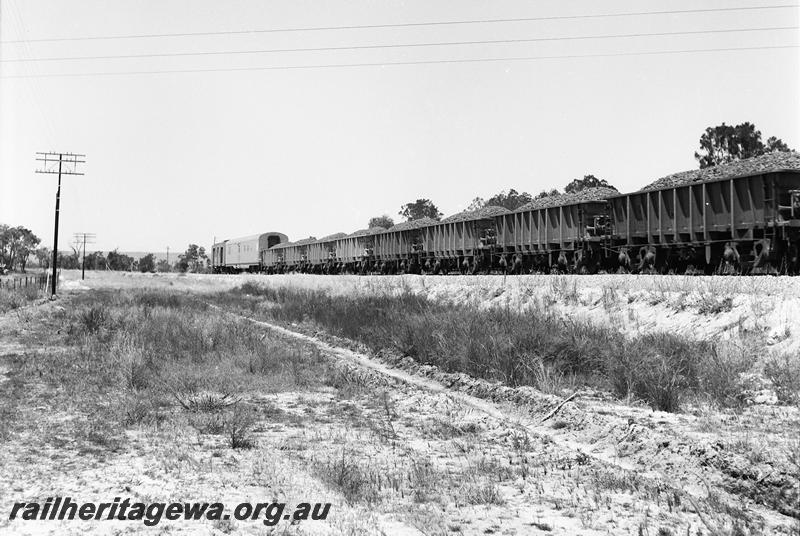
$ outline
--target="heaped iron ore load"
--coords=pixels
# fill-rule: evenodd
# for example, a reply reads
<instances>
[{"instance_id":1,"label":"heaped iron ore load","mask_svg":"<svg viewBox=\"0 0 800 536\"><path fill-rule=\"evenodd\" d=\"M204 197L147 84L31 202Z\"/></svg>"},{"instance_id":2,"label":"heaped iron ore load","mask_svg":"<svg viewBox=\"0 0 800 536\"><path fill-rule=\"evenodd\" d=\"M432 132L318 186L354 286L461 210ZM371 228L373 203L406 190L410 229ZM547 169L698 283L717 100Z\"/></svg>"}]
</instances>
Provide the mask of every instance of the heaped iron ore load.
<instances>
[{"instance_id":1,"label":"heaped iron ore load","mask_svg":"<svg viewBox=\"0 0 800 536\"><path fill-rule=\"evenodd\" d=\"M400 223L388 229L378 227L291 242L281 233L267 233L214 244L212 258L215 272L259 271L269 273L475 273L593 273L602 272L663 273L793 273L800 271L800 155L795 152L778 152L708 168L674 174L658 179L637 192L622 193L610 188L594 188L536 199L514 211L494 206L458 213L438 221L427 218Z\"/></svg>"}]
</instances>

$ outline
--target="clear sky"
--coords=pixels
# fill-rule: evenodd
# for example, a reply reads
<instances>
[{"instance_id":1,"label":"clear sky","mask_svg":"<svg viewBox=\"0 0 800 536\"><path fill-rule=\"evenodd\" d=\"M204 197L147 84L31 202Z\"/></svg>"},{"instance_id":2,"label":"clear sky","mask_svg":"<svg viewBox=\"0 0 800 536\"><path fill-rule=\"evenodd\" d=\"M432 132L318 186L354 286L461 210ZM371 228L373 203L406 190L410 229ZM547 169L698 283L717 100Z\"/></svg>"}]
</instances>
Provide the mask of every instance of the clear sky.
<instances>
[{"instance_id":1,"label":"clear sky","mask_svg":"<svg viewBox=\"0 0 800 536\"><path fill-rule=\"evenodd\" d=\"M583 18L595 14L796 5L796 0L622 0L452 1L192 0L0 0L0 223L29 226L50 247L56 177L34 174L36 150L86 153L85 176L63 179L60 247L66 249L74 232L95 232L99 250L178 251L191 242L208 247L213 240L276 230L296 239L364 228L369 217L386 213L398 220L399 205L423 197L431 198L446 215L462 210L476 196L488 197L510 187L535 193L592 173L624 191L635 190L665 174L697 167L693 155L704 128L721 123L754 122L765 138L773 135L800 149L800 51L797 47L800 8ZM528 39L510 43L225 54L217 52ZM563 19L248 33L242 31L544 17ZM19 59L183 53L166 57L25 61ZM394 65L389 63L512 57L540 59ZM648 52L781 46L752 50L635 55ZM573 37L709 31L715 33L582 39ZM178 33L211 35L93 39L78 38ZM379 64L331 68L335 64ZM276 69L311 65L328 67Z\"/></svg>"}]
</instances>

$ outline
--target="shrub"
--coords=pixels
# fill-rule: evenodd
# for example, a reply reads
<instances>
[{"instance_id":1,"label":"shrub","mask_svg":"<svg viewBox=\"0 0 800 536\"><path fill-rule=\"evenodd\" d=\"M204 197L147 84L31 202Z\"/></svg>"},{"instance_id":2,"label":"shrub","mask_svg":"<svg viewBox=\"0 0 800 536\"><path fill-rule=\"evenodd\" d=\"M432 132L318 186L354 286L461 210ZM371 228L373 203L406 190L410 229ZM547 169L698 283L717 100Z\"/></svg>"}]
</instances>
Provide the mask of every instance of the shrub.
<instances>
[{"instance_id":1,"label":"shrub","mask_svg":"<svg viewBox=\"0 0 800 536\"><path fill-rule=\"evenodd\" d=\"M730 312L733 307L733 298L729 296L720 296L713 293L702 293L699 299L699 303L698 310L699 314L708 315L717 315L724 312Z\"/></svg>"},{"instance_id":2,"label":"shrub","mask_svg":"<svg viewBox=\"0 0 800 536\"><path fill-rule=\"evenodd\" d=\"M502 496L497 485L493 483L485 482L469 482L462 487L459 494L460 499L469 505L481 505L485 504L492 505L504 505L505 501Z\"/></svg>"},{"instance_id":3,"label":"shrub","mask_svg":"<svg viewBox=\"0 0 800 536\"><path fill-rule=\"evenodd\" d=\"M739 406L743 401L743 392L744 388L741 381L741 375L751 369L753 364L752 353L746 348L737 348L733 345L710 345L710 351L703 353L704 358L698 360L696 364L699 384L698 388L699 392L706 394L712 399L725 406Z\"/></svg>"},{"instance_id":4,"label":"shrub","mask_svg":"<svg viewBox=\"0 0 800 536\"><path fill-rule=\"evenodd\" d=\"M771 382L779 401L790 404L795 403L800 403L800 359L789 354L772 357L765 363L764 370L764 374Z\"/></svg>"},{"instance_id":5,"label":"shrub","mask_svg":"<svg viewBox=\"0 0 800 536\"><path fill-rule=\"evenodd\" d=\"M149 393L150 396L144 395L135 396L123 400L123 407L122 424L127 427L142 424L160 423L164 417L158 413L158 404L152 397L152 393Z\"/></svg>"},{"instance_id":6,"label":"shrub","mask_svg":"<svg viewBox=\"0 0 800 536\"><path fill-rule=\"evenodd\" d=\"M328 483L337 487L342 493L346 501L351 504L361 501L368 503L377 503L380 497L379 490L380 476L360 466L353 453L349 453L344 448L339 455L317 463L318 474Z\"/></svg>"},{"instance_id":7,"label":"shrub","mask_svg":"<svg viewBox=\"0 0 800 536\"><path fill-rule=\"evenodd\" d=\"M412 489L414 500L419 503L423 503L429 501L436 488L435 484L442 476L437 474L430 460L426 458L412 458L409 470L409 484Z\"/></svg>"},{"instance_id":8,"label":"shrub","mask_svg":"<svg viewBox=\"0 0 800 536\"><path fill-rule=\"evenodd\" d=\"M154 371L151 363L147 363L133 360L126 365L128 365L124 371L126 375L126 386L132 390L142 390L147 388L151 385Z\"/></svg>"},{"instance_id":9,"label":"shrub","mask_svg":"<svg viewBox=\"0 0 800 536\"><path fill-rule=\"evenodd\" d=\"M92 306L85 310L81 313L79 319L84 332L91 334L97 333L106 324L108 317L108 312L104 306L100 305L101 306Z\"/></svg>"},{"instance_id":10,"label":"shrub","mask_svg":"<svg viewBox=\"0 0 800 536\"><path fill-rule=\"evenodd\" d=\"M256 447L256 441L252 434L256 419L253 411L246 408L237 406L231 414L230 418L226 424L226 433L229 439L229 444L232 449L250 449Z\"/></svg>"},{"instance_id":11,"label":"shrub","mask_svg":"<svg viewBox=\"0 0 800 536\"><path fill-rule=\"evenodd\" d=\"M616 393L623 397L633 395L645 401L655 409L663 411L675 411L679 409L681 395L686 391L697 386L696 362L713 350L707 343L688 341L673 335L663 334L650 334L626 341L616 350L609 353L606 360L606 373Z\"/></svg>"}]
</instances>

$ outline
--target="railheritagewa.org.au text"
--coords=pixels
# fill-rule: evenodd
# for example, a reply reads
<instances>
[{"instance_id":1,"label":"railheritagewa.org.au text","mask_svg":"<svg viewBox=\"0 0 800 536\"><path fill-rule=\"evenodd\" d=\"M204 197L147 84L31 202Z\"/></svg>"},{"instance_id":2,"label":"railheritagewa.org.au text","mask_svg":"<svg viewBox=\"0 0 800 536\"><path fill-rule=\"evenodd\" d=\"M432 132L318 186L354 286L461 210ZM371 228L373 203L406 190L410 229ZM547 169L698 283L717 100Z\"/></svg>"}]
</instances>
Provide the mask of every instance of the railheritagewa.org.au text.
<instances>
[{"instance_id":1,"label":"railheritagewa.org.au text","mask_svg":"<svg viewBox=\"0 0 800 536\"><path fill-rule=\"evenodd\" d=\"M231 509L221 502L158 502L144 503L116 497L110 502L78 502L69 497L51 497L42 502L14 502L8 520L41 521L111 521L115 520L140 522L148 526L157 525L164 520L171 521L196 521L201 520L220 521L233 519L241 521L248 520L255 521L260 520L264 525L273 526L283 520L295 522L311 520L326 520L330 510L331 503L299 503L292 508L285 503L274 502L254 503L238 503Z\"/></svg>"}]
</instances>

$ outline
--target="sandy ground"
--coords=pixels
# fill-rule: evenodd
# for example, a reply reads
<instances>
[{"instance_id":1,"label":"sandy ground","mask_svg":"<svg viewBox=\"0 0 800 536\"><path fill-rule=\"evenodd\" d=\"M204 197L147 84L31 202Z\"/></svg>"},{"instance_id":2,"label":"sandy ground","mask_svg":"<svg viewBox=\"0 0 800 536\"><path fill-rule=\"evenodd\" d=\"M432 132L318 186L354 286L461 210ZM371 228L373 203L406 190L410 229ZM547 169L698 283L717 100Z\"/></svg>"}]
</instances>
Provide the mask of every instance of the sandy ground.
<instances>
[{"instance_id":1,"label":"sandy ground","mask_svg":"<svg viewBox=\"0 0 800 536\"><path fill-rule=\"evenodd\" d=\"M0 533L138 533L143 527L133 524L34 525L4 520L8 501L69 493L90 500L125 494L145 498L222 496L227 503L262 498L266 492L290 501L302 497L333 502L335 516L323 523L278 527L281 533L324 534L800 534L800 504L766 500L773 493L799 494L800 482L790 456L800 453L800 413L797 408L760 404L733 413L703 408L691 414L669 414L613 401L601 393L586 392L560 407L561 399L526 388L516 389L450 374L394 356L370 356L351 344L304 328L258 324L268 333L322 352L335 362L352 381L343 389L266 393L255 401L272 412L258 427L258 449L232 452L218 437L178 430L129 429L125 451L101 455L36 443L35 434L0 444ZM779 291L777 278L720 280L638 276L564 277L430 277L202 276L91 274L84 283L67 272L62 288L66 299L2 316L0 325L0 382L10 374L9 356L59 350L30 344L30 336L56 308L68 303L69 295L95 288L138 288L143 286L200 292L233 287L245 281L328 289L334 293L414 291L435 299L523 309L547 306L565 315L584 315L594 322L613 322L615 313L629 320L618 325L632 333L656 329L684 329L687 336L740 336L742 329L728 327L717 317L737 312L768 335L776 328L756 312L751 302L794 307L800 298L799 282ZM314 465L340 457L378 482L377 501L351 500L319 478ZM148 532L272 534L270 530L249 521L227 524L164 524ZM55 431L75 417L68 409L31 406L23 417ZM731 310L704 314L703 298L732 299ZM772 345L793 346L795 330L783 326L785 336ZM669 316L678 296L690 302Z\"/></svg>"},{"instance_id":2,"label":"sandy ground","mask_svg":"<svg viewBox=\"0 0 800 536\"><path fill-rule=\"evenodd\" d=\"M743 507L742 495L770 494L780 487L794 495L787 508L762 507L751 504L744 509L764 523L768 533L800 529L800 524L790 519L799 517L797 449L800 445L800 411L795 407L774 407L758 404L736 414L701 411L694 415L677 415L613 402L601 393L579 392L580 397L567 406L560 398L544 395L530 388L510 388L457 374L444 373L431 366L420 366L409 359L391 358L382 360L342 348L347 342L320 334L304 334L265 322L253 321L281 334L314 344L343 361L347 361L433 393L440 393L504 426L507 434L519 433L540 439L585 462L615 474L615 478L632 478L637 482L631 487L679 493L685 500L701 502L710 498ZM556 415L558 419L544 424Z\"/></svg>"}]
</instances>

